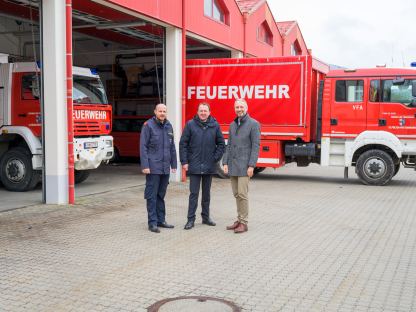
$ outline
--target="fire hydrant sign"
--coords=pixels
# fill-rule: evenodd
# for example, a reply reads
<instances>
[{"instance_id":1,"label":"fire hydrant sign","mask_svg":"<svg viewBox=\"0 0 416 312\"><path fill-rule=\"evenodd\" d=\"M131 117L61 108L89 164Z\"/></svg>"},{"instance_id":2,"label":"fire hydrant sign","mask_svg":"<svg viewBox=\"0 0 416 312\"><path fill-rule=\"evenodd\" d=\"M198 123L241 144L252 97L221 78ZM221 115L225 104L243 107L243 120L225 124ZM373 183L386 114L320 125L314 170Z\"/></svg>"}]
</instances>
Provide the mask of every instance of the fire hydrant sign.
<instances>
[{"instance_id":1,"label":"fire hydrant sign","mask_svg":"<svg viewBox=\"0 0 416 312\"><path fill-rule=\"evenodd\" d=\"M188 121L196 113L198 105L203 102L210 103L212 115L217 118L220 123L229 123L235 118L234 103L236 99L243 98L247 101L250 115L264 124L287 126L299 126L303 124L305 103L303 102L305 97L304 80L305 63L302 58L297 62L263 62L258 62L252 59L221 59L217 60L191 60L187 62L187 75L186 116Z\"/></svg>"}]
</instances>

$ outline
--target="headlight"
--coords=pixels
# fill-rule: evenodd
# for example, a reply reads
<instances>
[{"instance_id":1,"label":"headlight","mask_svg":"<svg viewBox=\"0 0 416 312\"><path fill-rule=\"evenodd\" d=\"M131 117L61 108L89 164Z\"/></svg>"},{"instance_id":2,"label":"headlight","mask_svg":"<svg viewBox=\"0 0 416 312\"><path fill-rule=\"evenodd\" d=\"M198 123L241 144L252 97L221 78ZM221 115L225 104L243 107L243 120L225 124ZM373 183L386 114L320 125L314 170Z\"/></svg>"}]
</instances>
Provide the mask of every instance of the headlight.
<instances>
[{"instance_id":1,"label":"headlight","mask_svg":"<svg viewBox=\"0 0 416 312\"><path fill-rule=\"evenodd\" d=\"M112 147L113 145L113 141L111 140L105 140L105 143L106 147Z\"/></svg>"}]
</instances>

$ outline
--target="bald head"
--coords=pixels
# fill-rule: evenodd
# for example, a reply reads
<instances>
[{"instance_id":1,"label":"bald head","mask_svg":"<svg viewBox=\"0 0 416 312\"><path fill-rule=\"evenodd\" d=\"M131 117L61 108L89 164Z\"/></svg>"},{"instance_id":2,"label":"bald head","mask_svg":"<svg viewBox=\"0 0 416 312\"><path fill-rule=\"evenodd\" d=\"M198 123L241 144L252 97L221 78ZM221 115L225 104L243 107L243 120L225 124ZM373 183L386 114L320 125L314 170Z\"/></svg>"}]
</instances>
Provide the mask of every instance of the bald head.
<instances>
[{"instance_id":1,"label":"bald head","mask_svg":"<svg viewBox=\"0 0 416 312\"><path fill-rule=\"evenodd\" d=\"M167 108L165 104L161 103L158 103L155 108L154 113L157 119L162 122L165 121L167 114Z\"/></svg>"}]
</instances>

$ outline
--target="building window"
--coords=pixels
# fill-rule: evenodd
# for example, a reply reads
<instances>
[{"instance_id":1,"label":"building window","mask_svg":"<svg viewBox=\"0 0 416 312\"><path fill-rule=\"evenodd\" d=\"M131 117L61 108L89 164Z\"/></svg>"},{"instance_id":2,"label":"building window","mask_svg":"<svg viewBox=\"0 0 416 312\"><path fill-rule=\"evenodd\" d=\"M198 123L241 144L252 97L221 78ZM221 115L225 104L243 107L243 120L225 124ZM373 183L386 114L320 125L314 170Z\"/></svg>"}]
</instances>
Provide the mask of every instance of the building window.
<instances>
[{"instance_id":1,"label":"building window","mask_svg":"<svg viewBox=\"0 0 416 312\"><path fill-rule=\"evenodd\" d=\"M363 100L363 92L364 84L363 80L340 80L336 81L336 102L362 102Z\"/></svg>"},{"instance_id":2,"label":"building window","mask_svg":"<svg viewBox=\"0 0 416 312\"><path fill-rule=\"evenodd\" d=\"M273 36L272 31L271 31L269 26L265 20L259 27L258 30L257 34L258 40L259 40L270 45L273 45Z\"/></svg>"},{"instance_id":3,"label":"building window","mask_svg":"<svg viewBox=\"0 0 416 312\"><path fill-rule=\"evenodd\" d=\"M228 25L229 24L228 17L228 12L225 5L222 0L204 0L204 14L209 17L215 20L223 23Z\"/></svg>"},{"instance_id":4,"label":"building window","mask_svg":"<svg viewBox=\"0 0 416 312\"><path fill-rule=\"evenodd\" d=\"M291 54L292 56L301 55L302 52L299 44L297 40L295 42L291 44Z\"/></svg>"}]
</instances>

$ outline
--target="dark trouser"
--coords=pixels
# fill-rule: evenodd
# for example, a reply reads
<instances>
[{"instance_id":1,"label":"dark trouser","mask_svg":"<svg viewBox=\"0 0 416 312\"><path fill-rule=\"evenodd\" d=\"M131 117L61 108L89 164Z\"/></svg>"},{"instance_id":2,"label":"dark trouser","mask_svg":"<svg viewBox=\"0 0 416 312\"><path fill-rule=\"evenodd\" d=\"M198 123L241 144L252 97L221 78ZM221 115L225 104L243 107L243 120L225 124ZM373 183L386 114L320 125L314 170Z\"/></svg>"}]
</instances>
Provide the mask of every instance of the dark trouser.
<instances>
[{"instance_id":1,"label":"dark trouser","mask_svg":"<svg viewBox=\"0 0 416 312\"><path fill-rule=\"evenodd\" d=\"M147 199L148 223L149 226L153 225L157 225L157 223L161 223L165 222L165 203L164 199L169 181L169 174L146 174L146 185L144 194L144 198Z\"/></svg>"},{"instance_id":2,"label":"dark trouser","mask_svg":"<svg viewBox=\"0 0 416 312\"><path fill-rule=\"evenodd\" d=\"M198 203L198 199L201 182L202 179L202 199L201 201L202 211L201 215L203 220L207 220L209 217L210 195L211 184L212 180L212 175L209 174L205 175L194 174L190 174L190 191L188 211L188 221L195 221L195 214L197 209Z\"/></svg>"}]
</instances>

